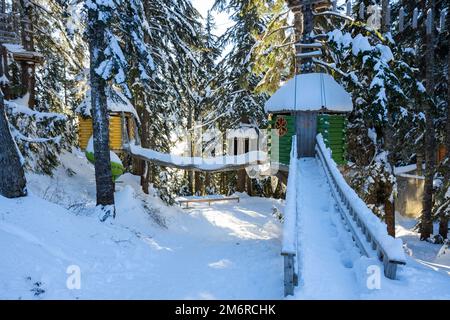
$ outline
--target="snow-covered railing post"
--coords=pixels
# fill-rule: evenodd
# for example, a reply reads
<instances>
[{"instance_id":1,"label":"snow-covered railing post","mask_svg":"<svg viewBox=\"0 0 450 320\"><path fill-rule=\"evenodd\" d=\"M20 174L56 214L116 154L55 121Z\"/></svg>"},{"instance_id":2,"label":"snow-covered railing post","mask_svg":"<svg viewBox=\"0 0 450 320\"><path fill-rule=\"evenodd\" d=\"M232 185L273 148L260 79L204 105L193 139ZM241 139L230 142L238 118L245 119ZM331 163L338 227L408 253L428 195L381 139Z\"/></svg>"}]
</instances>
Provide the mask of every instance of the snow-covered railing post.
<instances>
[{"instance_id":1,"label":"snow-covered railing post","mask_svg":"<svg viewBox=\"0 0 450 320\"><path fill-rule=\"evenodd\" d=\"M286 296L294 294L294 287L298 285L298 270L296 270L297 240L297 190L296 186L297 182L297 149L296 136L292 136L292 143L290 159L289 172L284 216L282 249L281 254L284 258L284 295Z\"/></svg>"},{"instance_id":2,"label":"snow-covered railing post","mask_svg":"<svg viewBox=\"0 0 450 320\"><path fill-rule=\"evenodd\" d=\"M396 279L397 265L405 265L406 261L401 240L392 237L388 235L386 225L379 220L367 206L365 203L347 183L338 169L336 164L331 157L331 150L326 147L322 137L319 133L316 140L316 154L322 165L328 180L331 190L340 210L339 211L343 219L347 225L356 243L362 254L368 257L376 257L383 262L385 276L390 279Z\"/></svg>"}]
</instances>

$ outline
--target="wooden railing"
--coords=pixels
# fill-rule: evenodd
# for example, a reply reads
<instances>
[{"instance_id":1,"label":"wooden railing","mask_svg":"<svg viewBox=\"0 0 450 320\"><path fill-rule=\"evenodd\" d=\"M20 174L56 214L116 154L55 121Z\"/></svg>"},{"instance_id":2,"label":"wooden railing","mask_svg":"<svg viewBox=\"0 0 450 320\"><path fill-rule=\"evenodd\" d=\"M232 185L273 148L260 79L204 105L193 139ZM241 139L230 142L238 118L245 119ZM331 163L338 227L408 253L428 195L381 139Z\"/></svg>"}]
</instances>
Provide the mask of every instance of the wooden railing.
<instances>
[{"instance_id":1,"label":"wooden railing","mask_svg":"<svg viewBox=\"0 0 450 320\"><path fill-rule=\"evenodd\" d=\"M283 256L284 262L284 295L286 296L294 294L294 288L298 285L297 254L298 243L297 229L297 168L298 164L297 157L297 149L296 136L293 136L292 141L287 189L285 207L283 229L283 239L281 255Z\"/></svg>"},{"instance_id":2,"label":"wooden railing","mask_svg":"<svg viewBox=\"0 0 450 320\"><path fill-rule=\"evenodd\" d=\"M321 135L319 134L316 140L316 153L317 157L320 161L325 172L334 197L339 207L342 218L348 226L356 245L360 250L362 254L368 257L376 257L383 262L385 276L390 279L396 279L397 265L405 265L406 262L401 240L392 237L387 234L386 225L380 221L357 195L355 191L348 185L331 156L331 150L326 147Z\"/></svg>"}]
</instances>

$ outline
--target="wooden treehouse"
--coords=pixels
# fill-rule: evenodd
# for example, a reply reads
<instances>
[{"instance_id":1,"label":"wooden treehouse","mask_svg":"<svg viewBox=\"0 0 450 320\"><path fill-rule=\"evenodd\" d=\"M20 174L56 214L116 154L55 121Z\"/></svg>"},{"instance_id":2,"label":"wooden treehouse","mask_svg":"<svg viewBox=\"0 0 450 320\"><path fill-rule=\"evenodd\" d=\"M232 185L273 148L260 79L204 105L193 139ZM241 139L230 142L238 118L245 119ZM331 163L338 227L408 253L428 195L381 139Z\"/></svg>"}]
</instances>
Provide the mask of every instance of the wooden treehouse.
<instances>
[{"instance_id":1,"label":"wooden treehouse","mask_svg":"<svg viewBox=\"0 0 450 320\"><path fill-rule=\"evenodd\" d=\"M24 7L20 4L24 1L14 0L0 0L0 86L4 94L7 99L14 99L29 93L29 107L35 106L35 69L37 64L42 64L44 60L42 55L35 51L34 43L33 10L32 6ZM13 71L10 66L11 61L16 62L18 69ZM20 83L13 83L11 79L16 71L15 78L20 78Z\"/></svg>"},{"instance_id":2,"label":"wooden treehouse","mask_svg":"<svg viewBox=\"0 0 450 320\"><path fill-rule=\"evenodd\" d=\"M332 156L337 163L344 164L345 142L346 114L353 110L351 95L329 75L321 73L308 73L298 75L284 84L266 103L265 109L269 114L271 137L270 151L271 161L285 165L289 165L291 149L292 137L297 135L297 157L315 157L316 134L321 133L327 146L332 150Z\"/></svg>"},{"instance_id":3,"label":"wooden treehouse","mask_svg":"<svg viewBox=\"0 0 450 320\"><path fill-rule=\"evenodd\" d=\"M295 44L295 64L296 75L282 86L266 103L265 110L269 115L270 131L270 156L272 162L276 162L283 166L289 166L292 143L292 137L296 135L297 147L297 157L315 157L316 135L321 133L327 146L332 150L332 155L336 163L341 164L345 163L346 139L345 135L346 123L346 114L352 111L353 107L351 95L328 74L324 73L315 73L314 59L321 56L324 44L313 37L314 31L314 16L331 13L336 10L336 2L325 0L287 0L288 6L294 14Z\"/></svg>"}]
</instances>

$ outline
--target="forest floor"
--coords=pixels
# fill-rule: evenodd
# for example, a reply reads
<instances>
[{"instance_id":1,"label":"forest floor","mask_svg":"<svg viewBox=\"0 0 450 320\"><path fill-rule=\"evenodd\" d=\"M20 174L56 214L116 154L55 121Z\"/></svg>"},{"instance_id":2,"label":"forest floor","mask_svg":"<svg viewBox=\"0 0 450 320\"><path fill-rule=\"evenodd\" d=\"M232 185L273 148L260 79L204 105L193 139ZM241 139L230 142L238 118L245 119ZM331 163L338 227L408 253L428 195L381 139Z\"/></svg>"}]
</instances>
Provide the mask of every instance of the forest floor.
<instances>
[{"instance_id":1,"label":"forest floor","mask_svg":"<svg viewBox=\"0 0 450 320\"><path fill-rule=\"evenodd\" d=\"M52 177L34 174L27 174L30 195L24 198L11 200L0 197L0 299L281 299L283 295L283 282L281 249L282 225L272 214L274 207L283 211L284 201L254 197L240 194L241 202L218 202L211 205L199 204L188 210L175 206L169 208L155 195L144 195L140 189L137 177L127 174L122 177L116 191L117 218L99 222L95 208L94 168L80 151L74 149L72 153L63 153L61 165ZM450 262L437 257L440 246L418 241L417 236L412 229L413 221L399 218L398 233L406 243L410 254L408 265L399 271L400 281L394 282L383 278L382 290L370 291L365 288L366 275L364 267L370 262L357 257L346 245L350 243L337 220L332 217L333 205L322 177L310 168L303 194L310 192L309 202L315 215L304 216L306 226L310 226L310 230L302 234L303 242L318 250L316 255L310 249L308 257L322 264L316 269L303 270L304 278L320 280L325 276L334 287L321 288L314 282L305 288L301 282L296 298L353 298L357 299L450 298ZM319 252L335 257L346 276L335 281L328 275L319 275L318 269L338 273ZM74 269L80 270L80 289L69 289L66 284ZM316 232L318 225L322 232Z\"/></svg>"},{"instance_id":2,"label":"forest floor","mask_svg":"<svg viewBox=\"0 0 450 320\"><path fill-rule=\"evenodd\" d=\"M127 174L120 179L122 183L117 185L116 200L117 217L104 223L99 221L94 208L95 200L94 173L92 165L87 162L81 152L63 155L63 163L52 178L34 174L28 175L30 196L20 199L10 200L0 197L0 251L2 255L0 262L0 299L251 299L280 299L282 294L281 224L272 214L273 205L282 210L283 205L280 200L257 198L240 195L241 202L221 202L208 205L197 205L188 210L164 205L158 197L145 195L140 191L138 177ZM69 266L78 266L81 272L81 289L69 290L65 284L70 275L66 272Z\"/></svg>"}]
</instances>

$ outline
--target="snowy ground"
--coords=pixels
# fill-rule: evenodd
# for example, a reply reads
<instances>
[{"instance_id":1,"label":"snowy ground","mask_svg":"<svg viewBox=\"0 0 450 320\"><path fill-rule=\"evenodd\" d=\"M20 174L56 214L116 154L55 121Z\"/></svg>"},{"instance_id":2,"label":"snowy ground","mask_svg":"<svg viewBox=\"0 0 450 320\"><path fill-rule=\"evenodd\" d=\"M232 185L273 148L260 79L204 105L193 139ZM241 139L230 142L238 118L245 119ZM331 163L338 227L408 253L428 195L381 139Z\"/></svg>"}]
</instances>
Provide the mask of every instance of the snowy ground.
<instances>
[{"instance_id":1,"label":"snowy ground","mask_svg":"<svg viewBox=\"0 0 450 320\"><path fill-rule=\"evenodd\" d=\"M94 208L94 183L93 169L81 153L65 154L63 160L64 165L58 169L53 178L35 175L28 175L30 196L22 199L10 200L0 197L0 249L2 256L0 263L0 298L7 299L170 299L244 299L248 298L277 299L282 297L282 283L280 251L280 224L272 215L272 206L282 207L282 203L276 200L249 197L241 195L241 202L216 203L211 206L198 206L189 210L167 207L156 198L143 195L140 191L136 177L125 175L116 193L117 219L101 223L96 216ZM81 290L69 290L65 284L69 275L65 272L70 265L79 266L81 271Z\"/></svg>"},{"instance_id":2,"label":"snowy ground","mask_svg":"<svg viewBox=\"0 0 450 320\"><path fill-rule=\"evenodd\" d=\"M438 268L434 265L420 261L412 257L408 257L406 266L398 268L398 280L389 280L382 275L379 288L368 287L368 267L373 265L382 268L381 264L376 260L371 260L361 256L353 244L350 234L346 231L338 213L323 171L318 162L313 158L300 160L298 170L298 184L299 240L299 262L300 284L296 291L295 298L300 299L450 299L450 275L441 271L449 267L442 266ZM430 260L435 259L437 252L430 250L427 257L422 258ZM411 245L410 239L404 239ZM413 242L416 247L420 244Z\"/></svg>"},{"instance_id":3,"label":"snowy ground","mask_svg":"<svg viewBox=\"0 0 450 320\"><path fill-rule=\"evenodd\" d=\"M411 256L411 258L424 265L436 271L448 275L450 278L450 249L447 249L445 253L442 245L434 244L424 241L420 241L420 235L415 228L418 220L397 215L396 220L396 235L403 240L407 254ZM434 227L436 232L438 229L437 223Z\"/></svg>"}]
</instances>

